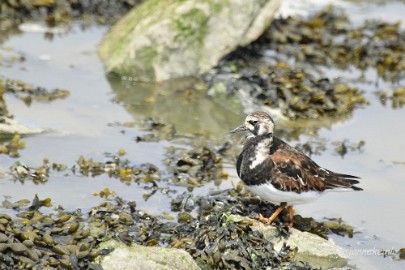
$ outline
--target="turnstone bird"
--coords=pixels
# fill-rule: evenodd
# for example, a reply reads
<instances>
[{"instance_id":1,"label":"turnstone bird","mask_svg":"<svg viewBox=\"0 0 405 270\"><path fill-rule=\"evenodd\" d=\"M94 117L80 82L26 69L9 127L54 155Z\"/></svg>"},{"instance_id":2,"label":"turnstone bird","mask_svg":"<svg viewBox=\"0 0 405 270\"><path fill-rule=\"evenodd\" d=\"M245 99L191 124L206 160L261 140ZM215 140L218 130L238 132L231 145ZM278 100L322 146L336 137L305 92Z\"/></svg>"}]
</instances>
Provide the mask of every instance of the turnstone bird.
<instances>
[{"instance_id":1,"label":"turnstone bird","mask_svg":"<svg viewBox=\"0 0 405 270\"><path fill-rule=\"evenodd\" d=\"M358 177L345 174L336 173L321 167L310 158L303 153L292 147L282 140L274 136L274 131L275 123L269 114L259 111L248 114L243 124L230 132L233 133L247 130L248 134L243 145L243 150L239 156L236 165L238 174L247 189L264 200L280 206L268 219L259 214L259 219L271 224L285 207L288 207L290 222L292 226L293 214L293 205L308 203L315 200L323 194L330 190L339 191L346 191L351 190L360 191L362 189L353 185L359 184Z\"/></svg>"}]
</instances>

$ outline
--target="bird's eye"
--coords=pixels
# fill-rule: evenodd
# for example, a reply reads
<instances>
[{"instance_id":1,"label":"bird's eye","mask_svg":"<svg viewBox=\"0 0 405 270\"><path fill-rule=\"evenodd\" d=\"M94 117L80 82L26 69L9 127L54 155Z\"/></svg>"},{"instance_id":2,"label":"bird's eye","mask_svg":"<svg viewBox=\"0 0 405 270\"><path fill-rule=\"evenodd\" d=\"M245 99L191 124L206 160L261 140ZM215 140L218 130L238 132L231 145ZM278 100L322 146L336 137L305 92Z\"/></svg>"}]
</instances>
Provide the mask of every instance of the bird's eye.
<instances>
[{"instance_id":1,"label":"bird's eye","mask_svg":"<svg viewBox=\"0 0 405 270\"><path fill-rule=\"evenodd\" d=\"M256 120L251 120L247 122L250 123L248 124L254 125L258 123L258 121Z\"/></svg>"}]
</instances>

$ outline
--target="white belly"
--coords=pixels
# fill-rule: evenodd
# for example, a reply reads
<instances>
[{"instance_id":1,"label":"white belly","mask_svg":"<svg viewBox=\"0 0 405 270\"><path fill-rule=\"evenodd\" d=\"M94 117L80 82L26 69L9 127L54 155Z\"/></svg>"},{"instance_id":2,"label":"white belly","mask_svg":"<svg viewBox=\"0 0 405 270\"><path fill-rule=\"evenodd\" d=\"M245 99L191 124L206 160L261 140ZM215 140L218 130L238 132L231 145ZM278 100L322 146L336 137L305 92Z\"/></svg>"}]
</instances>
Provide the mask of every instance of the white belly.
<instances>
[{"instance_id":1,"label":"white belly","mask_svg":"<svg viewBox=\"0 0 405 270\"><path fill-rule=\"evenodd\" d=\"M269 184L264 184L260 185L248 186L245 185L247 189L251 191L253 194L258 196L262 199L271 203L278 205L285 201L289 205L295 205L309 203L314 201L320 197L322 193L318 191L312 191L302 192L299 194L295 192L291 191L283 191L276 189L273 185Z\"/></svg>"}]
</instances>

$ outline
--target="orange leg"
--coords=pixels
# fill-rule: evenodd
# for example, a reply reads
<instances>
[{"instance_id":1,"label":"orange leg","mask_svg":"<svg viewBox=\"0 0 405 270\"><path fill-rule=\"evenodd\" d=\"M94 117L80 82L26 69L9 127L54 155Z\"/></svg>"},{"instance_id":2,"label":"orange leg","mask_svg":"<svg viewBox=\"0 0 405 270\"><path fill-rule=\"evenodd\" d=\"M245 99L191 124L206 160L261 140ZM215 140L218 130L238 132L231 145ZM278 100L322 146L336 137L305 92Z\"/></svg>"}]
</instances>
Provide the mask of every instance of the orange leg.
<instances>
[{"instance_id":1,"label":"orange leg","mask_svg":"<svg viewBox=\"0 0 405 270\"><path fill-rule=\"evenodd\" d=\"M289 227L292 227L293 223L293 214L294 214L293 210L293 206L288 206L289 218L290 220Z\"/></svg>"},{"instance_id":2,"label":"orange leg","mask_svg":"<svg viewBox=\"0 0 405 270\"><path fill-rule=\"evenodd\" d=\"M283 205L279 207L269 218L264 218L260 213L258 218L261 222L262 221L268 224L271 224L280 213L284 210L285 206L286 205Z\"/></svg>"}]
</instances>

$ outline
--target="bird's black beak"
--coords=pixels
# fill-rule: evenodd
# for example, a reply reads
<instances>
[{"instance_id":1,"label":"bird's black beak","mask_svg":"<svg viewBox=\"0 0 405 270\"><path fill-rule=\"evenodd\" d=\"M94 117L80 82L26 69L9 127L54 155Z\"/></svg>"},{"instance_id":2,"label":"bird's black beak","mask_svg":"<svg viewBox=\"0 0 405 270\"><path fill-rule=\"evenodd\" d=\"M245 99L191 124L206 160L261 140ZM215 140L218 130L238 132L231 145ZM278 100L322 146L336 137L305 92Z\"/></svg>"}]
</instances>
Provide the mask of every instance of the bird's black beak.
<instances>
[{"instance_id":1,"label":"bird's black beak","mask_svg":"<svg viewBox=\"0 0 405 270\"><path fill-rule=\"evenodd\" d=\"M238 127L233 130L230 131L230 133L234 133L244 131L248 130L247 129L246 127L243 123L242 125Z\"/></svg>"}]
</instances>

